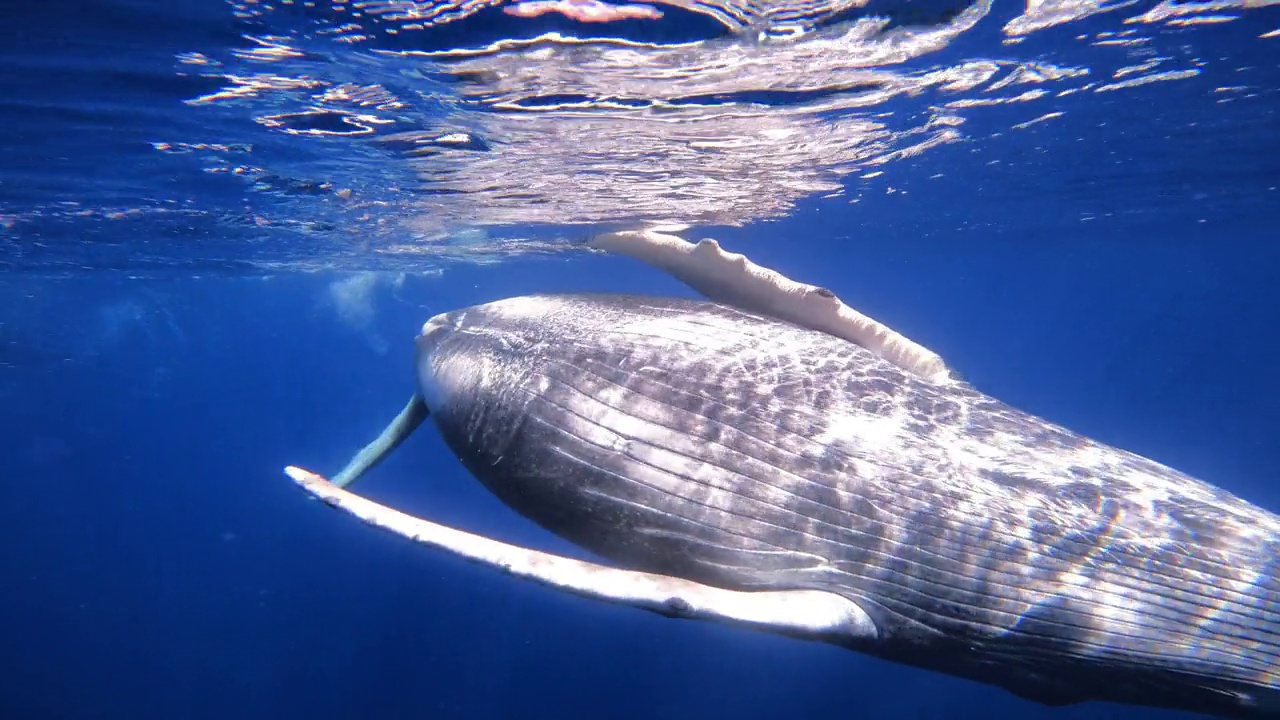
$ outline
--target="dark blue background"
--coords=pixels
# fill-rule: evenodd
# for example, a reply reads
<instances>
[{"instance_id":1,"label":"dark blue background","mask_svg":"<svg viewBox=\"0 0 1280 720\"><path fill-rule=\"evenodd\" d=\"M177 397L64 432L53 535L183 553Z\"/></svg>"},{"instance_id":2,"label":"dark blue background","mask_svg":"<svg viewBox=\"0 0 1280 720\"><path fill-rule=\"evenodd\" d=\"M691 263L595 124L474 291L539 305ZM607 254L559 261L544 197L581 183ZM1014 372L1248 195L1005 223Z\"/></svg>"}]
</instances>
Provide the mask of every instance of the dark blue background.
<instances>
[{"instance_id":1,"label":"dark blue background","mask_svg":"<svg viewBox=\"0 0 1280 720\"><path fill-rule=\"evenodd\" d=\"M139 280L106 269L59 279L10 271L0 287L0 671L0 718L308 718L705 717L1102 718L1175 717L1171 713L1096 705L1047 710L992 689L875 661L841 650L710 625L676 621L563 596L412 547L311 501L280 472L287 463L331 471L380 429L411 393L411 338L425 317L459 306L533 291L568 290L685 293L675 282L625 260L569 254L486 267L458 266L375 290L376 322L363 330L344 325L324 298L339 275L295 273L266 278L174 271ZM1214 482L1271 509L1280 509L1280 312L1276 95L1223 106L1212 91L1224 78L1206 77L1063 101L1066 117L1013 133L1001 108L983 116L991 127L965 129L979 139L896 164L854 204L813 200L786 221L712 233L730 247L802 280L830 286L849 303L935 350L980 389L1016 406ZM488 498L429 431L418 434L362 484L362 492L429 518L543 548L573 551ZM1275 44L1238 50L1266 87L1276 88ZM1210 56L1270 26L1254 24L1198 34ZM388 339L391 351L378 353L371 333ZM56 19L44 16L31 26L47 32Z\"/></svg>"}]
</instances>

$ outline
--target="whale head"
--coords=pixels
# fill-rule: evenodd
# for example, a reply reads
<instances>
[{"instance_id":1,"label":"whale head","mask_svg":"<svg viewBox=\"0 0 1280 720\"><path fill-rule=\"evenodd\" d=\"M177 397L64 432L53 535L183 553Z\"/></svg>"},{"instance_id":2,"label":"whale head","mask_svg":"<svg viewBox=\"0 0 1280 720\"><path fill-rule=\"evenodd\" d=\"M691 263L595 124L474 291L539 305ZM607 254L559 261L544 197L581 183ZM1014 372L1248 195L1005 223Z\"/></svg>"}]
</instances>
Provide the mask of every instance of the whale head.
<instances>
[{"instance_id":1,"label":"whale head","mask_svg":"<svg viewBox=\"0 0 1280 720\"><path fill-rule=\"evenodd\" d=\"M584 318L572 312L571 302L552 296L525 296L488 303L437 315L426 322L416 340L416 370L419 389L433 415L443 418L469 414L496 405L522 404L513 393L535 362L553 352L556 345L581 328Z\"/></svg>"}]
</instances>

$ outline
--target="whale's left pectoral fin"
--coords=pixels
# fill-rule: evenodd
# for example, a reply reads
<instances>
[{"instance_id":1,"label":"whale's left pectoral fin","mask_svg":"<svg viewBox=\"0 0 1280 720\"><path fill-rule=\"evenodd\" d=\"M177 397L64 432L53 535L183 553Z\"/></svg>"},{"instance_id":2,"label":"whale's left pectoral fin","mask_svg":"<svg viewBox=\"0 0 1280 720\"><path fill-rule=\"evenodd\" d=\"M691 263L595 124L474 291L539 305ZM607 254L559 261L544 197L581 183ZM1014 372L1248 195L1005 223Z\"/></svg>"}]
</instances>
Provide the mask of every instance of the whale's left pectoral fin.
<instances>
[{"instance_id":1,"label":"whale's left pectoral fin","mask_svg":"<svg viewBox=\"0 0 1280 720\"><path fill-rule=\"evenodd\" d=\"M741 254L726 252L715 240L705 239L695 244L674 235L654 229L609 232L594 236L587 241L588 247L633 258L666 272L711 300L780 319L841 338L865 348L914 375L935 383L949 383L956 379L939 355L847 305L828 289L793 280L774 270L756 264Z\"/></svg>"},{"instance_id":2,"label":"whale's left pectoral fin","mask_svg":"<svg viewBox=\"0 0 1280 720\"><path fill-rule=\"evenodd\" d=\"M346 487L357 480L383 460L418 428L429 415L429 410L420 394L414 393L403 409L386 427L378 437L359 451L340 472L334 475L332 483L340 487Z\"/></svg>"},{"instance_id":3,"label":"whale's left pectoral fin","mask_svg":"<svg viewBox=\"0 0 1280 720\"><path fill-rule=\"evenodd\" d=\"M429 547L433 547L516 576L593 599L634 606L673 617L720 621L798 637L840 643L874 641L878 633L874 622L856 603L840 595L814 590L743 592L728 590L668 576L619 569L524 548L417 518L346 491L313 472L296 467L288 467L285 472L307 491L330 506L346 511L367 523Z\"/></svg>"}]
</instances>

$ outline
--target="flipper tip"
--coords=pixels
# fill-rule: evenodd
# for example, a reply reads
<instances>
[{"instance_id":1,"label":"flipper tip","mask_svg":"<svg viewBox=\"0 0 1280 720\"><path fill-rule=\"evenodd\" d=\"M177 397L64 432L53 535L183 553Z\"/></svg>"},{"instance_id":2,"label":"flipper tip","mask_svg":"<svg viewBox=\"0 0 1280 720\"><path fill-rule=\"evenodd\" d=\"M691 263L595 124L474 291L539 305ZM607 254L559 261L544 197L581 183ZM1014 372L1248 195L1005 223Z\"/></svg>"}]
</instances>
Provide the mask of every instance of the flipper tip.
<instances>
[{"instance_id":1,"label":"flipper tip","mask_svg":"<svg viewBox=\"0 0 1280 720\"><path fill-rule=\"evenodd\" d=\"M320 475L296 466L287 466L284 471L293 481L305 487L306 486L317 484L328 484L328 480Z\"/></svg>"}]
</instances>

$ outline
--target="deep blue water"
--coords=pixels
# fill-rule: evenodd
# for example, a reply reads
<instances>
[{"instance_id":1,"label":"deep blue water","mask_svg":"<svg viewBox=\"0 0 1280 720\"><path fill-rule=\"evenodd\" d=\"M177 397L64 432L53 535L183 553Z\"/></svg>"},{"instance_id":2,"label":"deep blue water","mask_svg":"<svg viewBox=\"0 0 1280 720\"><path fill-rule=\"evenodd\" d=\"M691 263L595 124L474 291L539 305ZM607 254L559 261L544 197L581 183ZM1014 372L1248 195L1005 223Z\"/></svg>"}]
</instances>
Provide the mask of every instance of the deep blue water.
<instances>
[{"instance_id":1,"label":"deep blue water","mask_svg":"<svg viewBox=\"0 0 1280 720\"><path fill-rule=\"evenodd\" d=\"M1048 709L996 690L814 644L588 603L418 549L311 501L280 472L289 463L331 472L383 426L412 391L411 339L425 318L448 309L529 292L594 290L689 295L673 280L623 259L586 255L562 243L604 223L584 199L555 206L586 160L552 164L476 111L470 152L503 159L535 205L561 214L493 215L513 191L432 192L473 169L471 156L425 170L377 138L294 135L253 119L324 105L314 98L255 98L200 105L185 102L225 86L225 79L184 74L190 52L231 64L246 35L270 33L314 63L278 74L385 88L417 104L390 112L401 125L458 112L441 80L352 45L326 44L307 12L244 20L223 2L146 3L118 0L6 7L0 46L0 458L0 718L619 718L1173 718L1178 714L1098 704ZM1197 75L1101 92L1088 90L975 109L959 106L961 137L913 155L831 169L842 191L799 192L775 211L737 223L707 202L662 201L694 215L688 237L711 237L793 277L832 288L848 303L933 349L981 391L1094 438L1151 457L1280 512L1280 230L1280 38L1258 37L1280 27L1280 10L1224 8L1232 22L1141 29L1165 69L1198 69ZM433 432L423 430L361 484L360 492L420 515L539 548L575 551L500 505L463 471ZM987 17L946 47L900 63L911 74L979 58L1088 67L1099 84L1125 63L1080 36L1132 30L1151 2L1029 33L1020 44L1002 44L1003 27L1024 8L997 2ZM886 153L951 97L930 86L870 106L817 112L823 122L861 112L894 112ZM464 46L516 28L500 13L425 37L431 48ZM706 30L672 14L660 28L619 26L650 43ZM725 183L760 172L760 189L781 187L757 160L715 176ZM627 202L622 180L614 224L657 217ZM177 143L222 143L228 150L169 151ZM458 231L459 217L472 217L483 231ZM420 256L388 251L408 245L433 248Z\"/></svg>"}]
</instances>

